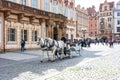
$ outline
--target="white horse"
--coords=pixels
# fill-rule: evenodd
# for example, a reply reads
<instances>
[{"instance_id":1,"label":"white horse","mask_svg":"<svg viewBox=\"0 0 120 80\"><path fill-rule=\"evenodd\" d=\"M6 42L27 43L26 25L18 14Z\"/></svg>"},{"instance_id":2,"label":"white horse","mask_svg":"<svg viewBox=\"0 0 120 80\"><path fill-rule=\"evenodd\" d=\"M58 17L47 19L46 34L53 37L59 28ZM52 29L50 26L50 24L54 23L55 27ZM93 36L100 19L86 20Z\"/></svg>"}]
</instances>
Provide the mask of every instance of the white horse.
<instances>
[{"instance_id":1,"label":"white horse","mask_svg":"<svg viewBox=\"0 0 120 80\"><path fill-rule=\"evenodd\" d=\"M43 52L47 51L48 61L50 59L48 51L49 44L47 44L47 40L43 38L38 38L37 43L37 45L40 45L40 49L42 50L42 55L43 57L41 58L41 62L43 62L44 54L46 54Z\"/></svg>"},{"instance_id":2,"label":"white horse","mask_svg":"<svg viewBox=\"0 0 120 80\"><path fill-rule=\"evenodd\" d=\"M54 40L50 38L46 38L46 39L49 44L49 46L52 51L52 60L55 60L55 55L59 55L57 53L58 51L60 53L60 57L62 60L65 56L64 53L64 49L65 45L63 41L59 40L59 41Z\"/></svg>"}]
</instances>

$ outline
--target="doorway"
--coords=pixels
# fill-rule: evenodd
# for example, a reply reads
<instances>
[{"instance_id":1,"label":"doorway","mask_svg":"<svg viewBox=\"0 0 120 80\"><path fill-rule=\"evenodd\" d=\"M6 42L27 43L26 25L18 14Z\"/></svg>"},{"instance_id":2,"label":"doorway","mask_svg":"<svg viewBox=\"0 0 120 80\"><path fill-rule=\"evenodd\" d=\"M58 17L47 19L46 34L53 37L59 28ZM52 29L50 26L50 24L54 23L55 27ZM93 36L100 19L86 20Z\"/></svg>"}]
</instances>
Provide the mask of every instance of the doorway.
<instances>
[{"instance_id":1,"label":"doorway","mask_svg":"<svg viewBox=\"0 0 120 80\"><path fill-rule=\"evenodd\" d=\"M58 40L58 31L57 27L54 27L53 34L53 39Z\"/></svg>"}]
</instances>

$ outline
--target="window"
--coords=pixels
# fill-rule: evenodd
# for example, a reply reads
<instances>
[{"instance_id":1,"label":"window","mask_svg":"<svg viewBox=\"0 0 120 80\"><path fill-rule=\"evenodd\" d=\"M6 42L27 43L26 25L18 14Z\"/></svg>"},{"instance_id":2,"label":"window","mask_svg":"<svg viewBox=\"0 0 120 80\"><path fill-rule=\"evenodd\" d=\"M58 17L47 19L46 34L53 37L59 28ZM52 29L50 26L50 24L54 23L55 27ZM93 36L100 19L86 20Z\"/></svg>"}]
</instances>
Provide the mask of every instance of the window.
<instances>
[{"instance_id":1,"label":"window","mask_svg":"<svg viewBox=\"0 0 120 80\"><path fill-rule=\"evenodd\" d=\"M111 15L112 15L111 11L110 14Z\"/></svg>"},{"instance_id":2,"label":"window","mask_svg":"<svg viewBox=\"0 0 120 80\"><path fill-rule=\"evenodd\" d=\"M67 0L70 2L71 2L71 0Z\"/></svg>"},{"instance_id":3,"label":"window","mask_svg":"<svg viewBox=\"0 0 120 80\"><path fill-rule=\"evenodd\" d=\"M27 37L27 35L28 31L26 30L21 30L21 38L26 41L28 40Z\"/></svg>"},{"instance_id":4,"label":"window","mask_svg":"<svg viewBox=\"0 0 120 80\"><path fill-rule=\"evenodd\" d=\"M59 9L58 9L60 14L62 14L62 4L59 3Z\"/></svg>"},{"instance_id":5,"label":"window","mask_svg":"<svg viewBox=\"0 0 120 80\"><path fill-rule=\"evenodd\" d=\"M118 11L117 16L120 16L120 12L119 13Z\"/></svg>"},{"instance_id":6,"label":"window","mask_svg":"<svg viewBox=\"0 0 120 80\"><path fill-rule=\"evenodd\" d=\"M73 11L74 10L70 9L70 20L73 20Z\"/></svg>"},{"instance_id":7,"label":"window","mask_svg":"<svg viewBox=\"0 0 120 80\"><path fill-rule=\"evenodd\" d=\"M120 32L120 27L117 27L117 32Z\"/></svg>"},{"instance_id":8,"label":"window","mask_svg":"<svg viewBox=\"0 0 120 80\"><path fill-rule=\"evenodd\" d=\"M15 1L13 0L7 0L13 2Z\"/></svg>"},{"instance_id":9,"label":"window","mask_svg":"<svg viewBox=\"0 0 120 80\"><path fill-rule=\"evenodd\" d=\"M17 30L10 28L8 30L8 41L15 41L15 31Z\"/></svg>"},{"instance_id":10,"label":"window","mask_svg":"<svg viewBox=\"0 0 120 80\"><path fill-rule=\"evenodd\" d=\"M104 10L107 10L107 6L104 6Z\"/></svg>"},{"instance_id":11,"label":"window","mask_svg":"<svg viewBox=\"0 0 120 80\"><path fill-rule=\"evenodd\" d=\"M100 17L102 17L102 13L100 13Z\"/></svg>"},{"instance_id":12,"label":"window","mask_svg":"<svg viewBox=\"0 0 120 80\"><path fill-rule=\"evenodd\" d=\"M73 34L71 34L71 40L73 40Z\"/></svg>"},{"instance_id":13,"label":"window","mask_svg":"<svg viewBox=\"0 0 120 80\"><path fill-rule=\"evenodd\" d=\"M66 34L66 38L68 39L68 34Z\"/></svg>"},{"instance_id":14,"label":"window","mask_svg":"<svg viewBox=\"0 0 120 80\"><path fill-rule=\"evenodd\" d=\"M33 31L32 34L32 41L37 41L38 32L37 31Z\"/></svg>"},{"instance_id":15,"label":"window","mask_svg":"<svg viewBox=\"0 0 120 80\"><path fill-rule=\"evenodd\" d=\"M117 20L117 25L120 25L120 20Z\"/></svg>"},{"instance_id":16,"label":"window","mask_svg":"<svg viewBox=\"0 0 120 80\"><path fill-rule=\"evenodd\" d=\"M26 0L21 0L21 4L26 5Z\"/></svg>"},{"instance_id":17,"label":"window","mask_svg":"<svg viewBox=\"0 0 120 80\"><path fill-rule=\"evenodd\" d=\"M53 0L52 3L52 12L56 13L56 1Z\"/></svg>"},{"instance_id":18,"label":"window","mask_svg":"<svg viewBox=\"0 0 120 80\"><path fill-rule=\"evenodd\" d=\"M65 9L64 14L67 18L68 16L68 9L65 5Z\"/></svg>"},{"instance_id":19,"label":"window","mask_svg":"<svg viewBox=\"0 0 120 80\"><path fill-rule=\"evenodd\" d=\"M111 28L111 24L108 24L108 27Z\"/></svg>"},{"instance_id":20,"label":"window","mask_svg":"<svg viewBox=\"0 0 120 80\"><path fill-rule=\"evenodd\" d=\"M32 7L37 8L38 8L38 0L32 0Z\"/></svg>"},{"instance_id":21,"label":"window","mask_svg":"<svg viewBox=\"0 0 120 80\"><path fill-rule=\"evenodd\" d=\"M92 23L91 26L92 28Z\"/></svg>"},{"instance_id":22,"label":"window","mask_svg":"<svg viewBox=\"0 0 120 80\"><path fill-rule=\"evenodd\" d=\"M49 1L50 2L49 0L45 0L45 10L47 11L51 10L50 9Z\"/></svg>"},{"instance_id":23,"label":"window","mask_svg":"<svg viewBox=\"0 0 120 80\"><path fill-rule=\"evenodd\" d=\"M108 22L110 22L112 19L113 18L108 18Z\"/></svg>"}]
</instances>

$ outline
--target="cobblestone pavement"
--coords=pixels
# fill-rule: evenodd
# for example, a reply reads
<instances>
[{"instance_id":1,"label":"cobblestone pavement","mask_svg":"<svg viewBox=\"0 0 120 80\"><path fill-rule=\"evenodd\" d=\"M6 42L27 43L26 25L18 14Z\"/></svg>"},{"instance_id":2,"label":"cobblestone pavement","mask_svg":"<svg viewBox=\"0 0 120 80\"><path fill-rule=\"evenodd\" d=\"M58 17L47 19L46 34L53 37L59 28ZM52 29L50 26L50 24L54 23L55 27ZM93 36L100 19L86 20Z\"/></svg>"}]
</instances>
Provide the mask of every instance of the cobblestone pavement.
<instances>
[{"instance_id":1,"label":"cobblestone pavement","mask_svg":"<svg viewBox=\"0 0 120 80\"><path fill-rule=\"evenodd\" d=\"M37 59L26 62L20 62L10 65L2 67L0 67L0 80L120 80L120 45L115 44L113 48L109 48L108 46L104 45L97 45L91 44L93 45L89 48L85 48L81 51L82 55L83 56L78 56L77 54L72 58L66 58L63 60L59 60L59 59L54 62L46 61L45 61L42 63L40 63L40 59Z\"/></svg>"}]
</instances>

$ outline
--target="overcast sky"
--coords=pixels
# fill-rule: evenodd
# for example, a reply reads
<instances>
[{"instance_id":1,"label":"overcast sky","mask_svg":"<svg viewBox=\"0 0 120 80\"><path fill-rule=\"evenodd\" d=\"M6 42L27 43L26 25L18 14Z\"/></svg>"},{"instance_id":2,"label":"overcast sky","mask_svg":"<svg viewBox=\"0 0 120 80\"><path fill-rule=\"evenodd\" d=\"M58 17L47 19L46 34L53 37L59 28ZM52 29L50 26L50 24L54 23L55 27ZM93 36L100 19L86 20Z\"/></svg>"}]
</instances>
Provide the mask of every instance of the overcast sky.
<instances>
[{"instance_id":1,"label":"overcast sky","mask_svg":"<svg viewBox=\"0 0 120 80\"><path fill-rule=\"evenodd\" d=\"M100 3L104 3L105 0L75 0L75 5L81 4L80 5L80 6L85 8L85 9L89 7L92 7L93 4L98 12ZM114 1L115 3L115 7L116 5L116 3L120 0L108 0L106 1L110 2Z\"/></svg>"}]
</instances>

